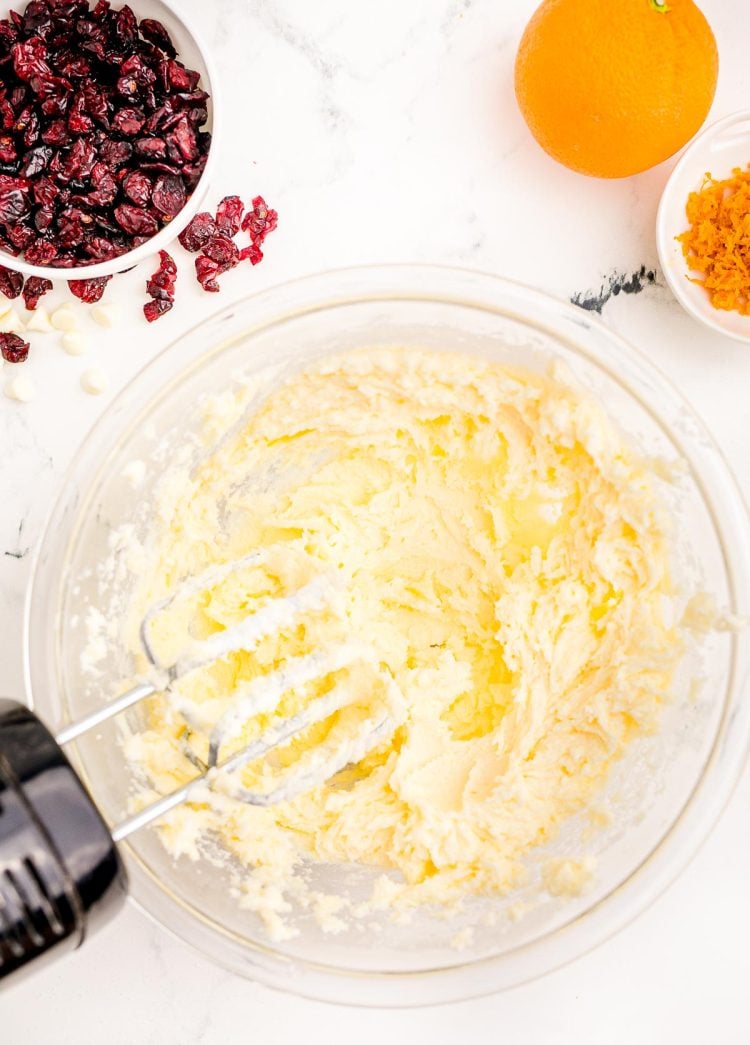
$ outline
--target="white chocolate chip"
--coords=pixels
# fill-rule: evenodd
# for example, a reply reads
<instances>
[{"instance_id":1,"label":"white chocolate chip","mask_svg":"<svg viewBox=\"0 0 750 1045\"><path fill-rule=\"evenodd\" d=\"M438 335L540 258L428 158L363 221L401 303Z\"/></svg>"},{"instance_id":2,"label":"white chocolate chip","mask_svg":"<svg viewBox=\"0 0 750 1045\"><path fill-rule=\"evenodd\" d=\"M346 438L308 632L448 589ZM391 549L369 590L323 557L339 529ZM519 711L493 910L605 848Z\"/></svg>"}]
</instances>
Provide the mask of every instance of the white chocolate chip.
<instances>
[{"instance_id":1,"label":"white chocolate chip","mask_svg":"<svg viewBox=\"0 0 750 1045\"><path fill-rule=\"evenodd\" d=\"M93 320L99 325L105 328L112 328L118 323L120 316L118 306L104 304L106 305L98 305L92 308L90 313Z\"/></svg>"},{"instance_id":2,"label":"white chocolate chip","mask_svg":"<svg viewBox=\"0 0 750 1045\"><path fill-rule=\"evenodd\" d=\"M36 396L36 387L28 376L19 375L12 378L5 384L4 391L7 397L24 403L29 402Z\"/></svg>"},{"instance_id":3,"label":"white chocolate chip","mask_svg":"<svg viewBox=\"0 0 750 1045\"><path fill-rule=\"evenodd\" d=\"M42 333L52 332L53 328L50 322L49 314L44 307L39 307L33 311L29 319L26 324L26 330Z\"/></svg>"},{"instance_id":4,"label":"white chocolate chip","mask_svg":"<svg viewBox=\"0 0 750 1045\"><path fill-rule=\"evenodd\" d=\"M80 383L83 390L89 394L94 395L102 394L107 388L109 383L106 374L99 368L93 368L84 372L81 376Z\"/></svg>"},{"instance_id":5,"label":"white chocolate chip","mask_svg":"<svg viewBox=\"0 0 750 1045\"><path fill-rule=\"evenodd\" d=\"M67 354L75 356L79 356L85 353L88 348L88 338L83 334L77 331L70 331L63 334L60 340L61 345Z\"/></svg>"},{"instance_id":6,"label":"white chocolate chip","mask_svg":"<svg viewBox=\"0 0 750 1045\"><path fill-rule=\"evenodd\" d=\"M14 308L10 308L0 322L0 329L3 332L11 332L16 333L24 330L24 324L18 312Z\"/></svg>"},{"instance_id":7,"label":"white chocolate chip","mask_svg":"<svg viewBox=\"0 0 750 1045\"><path fill-rule=\"evenodd\" d=\"M74 312L69 305L62 305L53 312L50 317L50 321L53 328L64 331L69 331L74 330L77 326L77 320Z\"/></svg>"}]
</instances>

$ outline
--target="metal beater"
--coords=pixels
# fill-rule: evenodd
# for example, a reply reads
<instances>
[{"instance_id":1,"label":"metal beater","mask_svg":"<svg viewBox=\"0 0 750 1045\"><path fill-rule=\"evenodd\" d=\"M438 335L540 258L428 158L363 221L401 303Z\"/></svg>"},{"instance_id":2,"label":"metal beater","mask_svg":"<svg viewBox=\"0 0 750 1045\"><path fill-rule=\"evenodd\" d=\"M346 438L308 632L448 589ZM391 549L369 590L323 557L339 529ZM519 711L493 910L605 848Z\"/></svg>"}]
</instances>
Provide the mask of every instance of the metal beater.
<instances>
[{"instance_id":1,"label":"metal beater","mask_svg":"<svg viewBox=\"0 0 750 1045\"><path fill-rule=\"evenodd\" d=\"M271 599L238 624L200 640L189 638L180 654L167 666L158 661L151 632L156 617L215 585L238 569L262 563L269 552L261 549L242 558L213 567L179 584L171 594L151 607L142 620L139 638L154 673L154 680L143 681L99 709L59 731L55 738L29 709L13 701L0 699L0 979L27 966L35 959L78 946L93 927L119 909L127 889L127 876L115 844L189 799L195 788L205 787L274 750L352 702L345 682L340 682L291 717L277 721L260 736L222 760L221 751L255 715L277 711L285 693L365 660L382 683L385 708L368 719L330 755L319 758L267 793L236 786L231 789L233 797L253 805L270 806L286 801L325 782L346 766L357 763L395 731L401 721L404 699L391 675L376 662L370 649L359 640L344 641L289 660L282 668L246 683L210 730L208 756L205 763L188 748L184 752L199 772L195 778L110 828L105 823L62 750L63 746L158 692L172 693L181 679L238 651L252 652L263 639L294 623L301 615L327 605L337 592L331 577L317 577L288 597ZM177 700L177 708L189 723L191 711Z\"/></svg>"}]
</instances>

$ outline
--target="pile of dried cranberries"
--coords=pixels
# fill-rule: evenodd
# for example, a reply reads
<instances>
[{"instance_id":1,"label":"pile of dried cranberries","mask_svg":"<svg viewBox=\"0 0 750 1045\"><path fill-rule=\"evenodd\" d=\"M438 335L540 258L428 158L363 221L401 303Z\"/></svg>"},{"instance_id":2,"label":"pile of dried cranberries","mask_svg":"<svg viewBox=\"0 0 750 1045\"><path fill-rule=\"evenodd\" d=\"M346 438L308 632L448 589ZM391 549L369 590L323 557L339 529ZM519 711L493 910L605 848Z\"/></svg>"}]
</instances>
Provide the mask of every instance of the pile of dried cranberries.
<instances>
[{"instance_id":1,"label":"pile of dried cranberries","mask_svg":"<svg viewBox=\"0 0 750 1045\"><path fill-rule=\"evenodd\" d=\"M203 173L210 145L210 134L206 132L208 94L199 87L199 74L176 60L176 50L165 27L154 19L137 20L130 7L111 8L108 0L98 0L93 9L87 0L31 0L22 14L13 11L0 24L0 248L33 264L66 268L102 262L125 253L149 240L182 209Z\"/></svg>"}]
</instances>

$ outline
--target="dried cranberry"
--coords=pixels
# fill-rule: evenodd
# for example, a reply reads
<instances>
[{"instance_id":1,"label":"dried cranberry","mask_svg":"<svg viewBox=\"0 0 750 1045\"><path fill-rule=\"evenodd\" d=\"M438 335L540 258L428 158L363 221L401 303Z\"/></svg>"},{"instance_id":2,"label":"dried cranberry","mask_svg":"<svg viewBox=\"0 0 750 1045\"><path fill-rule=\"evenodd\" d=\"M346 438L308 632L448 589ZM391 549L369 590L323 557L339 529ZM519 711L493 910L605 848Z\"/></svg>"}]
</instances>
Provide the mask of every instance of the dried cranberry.
<instances>
[{"instance_id":1,"label":"dried cranberry","mask_svg":"<svg viewBox=\"0 0 750 1045\"><path fill-rule=\"evenodd\" d=\"M257 243L251 243L251 244L240 250L239 257L240 261L248 259L252 265L258 264L263 258L263 254L261 249Z\"/></svg>"},{"instance_id":2,"label":"dried cranberry","mask_svg":"<svg viewBox=\"0 0 750 1045\"><path fill-rule=\"evenodd\" d=\"M61 119L57 119L50 122L41 132L41 138L44 143L54 147L59 147L69 143L70 139L70 132L68 126L65 121Z\"/></svg>"},{"instance_id":3,"label":"dried cranberry","mask_svg":"<svg viewBox=\"0 0 750 1045\"><path fill-rule=\"evenodd\" d=\"M120 72L121 76L130 77L136 82L139 87L148 87L156 82L156 73L147 65L146 65L142 56L138 54L133 54L124 61L120 67Z\"/></svg>"},{"instance_id":4,"label":"dried cranberry","mask_svg":"<svg viewBox=\"0 0 750 1045\"><path fill-rule=\"evenodd\" d=\"M28 191L18 183L17 184L0 187L0 224L12 225L22 220L29 214L30 210Z\"/></svg>"},{"instance_id":5,"label":"dried cranberry","mask_svg":"<svg viewBox=\"0 0 750 1045\"><path fill-rule=\"evenodd\" d=\"M10 102L6 97L0 100L0 122L4 130L10 130L14 128L16 120L15 110Z\"/></svg>"},{"instance_id":6,"label":"dried cranberry","mask_svg":"<svg viewBox=\"0 0 750 1045\"><path fill-rule=\"evenodd\" d=\"M123 252L119 250L113 238L106 238L102 236L91 236L86 238L83 246L83 250L88 259L93 262L101 262L110 260Z\"/></svg>"},{"instance_id":7,"label":"dried cranberry","mask_svg":"<svg viewBox=\"0 0 750 1045\"><path fill-rule=\"evenodd\" d=\"M202 250L204 245L217 234L217 227L214 219L209 212L199 212L179 235L178 239L183 248L192 253L196 253Z\"/></svg>"},{"instance_id":8,"label":"dried cranberry","mask_svg":"<svg viewBox=\"0 0 750 1045\"><path fill-rule=\"evenodd\" d=\"M204 290L210 292L217 292L221 289L215 277L223 271L221 264L201 254L195 260L196 277Z\"/></svg>"},{"instance_id":9,"label":"dried cranberry","mask_svg":"<svg viewBox=\"0 0 750 1045\"><path fill-rule=\"evenodd\" d=\"M25 146L27 143L27 135L33 139L38 136L39 126L39 117L34 107L30 105L20 110L17 115L13 128L16 135L21 135ZM32 140L27 144L33 144Z\"/></svg>"},{"instance_id":10,"label":"dried cranberry","mask_svg":"<svg viewBox=\"0 0 750 1045\"><path fill-rule=\"evenodd\" d=\"M137 40L138 34L137 22L134 14L132 10L129 6L125 5L114 14L113 34L120 43L127 45L132 45Z\"/></svg>"},{"instance_id":11,"label":"dried cranberry","mask_svg":"<svg viewBox=\"0 0 750 1045\"><path fill-rule=\"evenodd\" d=\"M125 177L122 183L122 189L124 193L130 201L138 206L144 206L150 201L152 190L152 184L149 178L141 172L137 171L133 171Z\"/></svg>"},{"instance_id":12,"label":"dried cranberry","mask_svg":"<svg viewBox=\"0 0 750 1045\"><path fill-rule=\"evenodd\" d=\"M17 84L11 91L9 97L12 107L17 110L28 100L29 90L27 86L23 84Z\"/></svg>"},{"instance_id":13,"label":"dried cranberry","mask_svg":"<svg viewBox=\"0 0 750 1045\"><path fill-rule=\"evenodd\" d=\"M0 137L0 161L4 164L13 164L17 158L17 150L12 137L6 136Z\"/></svg>"},{"instance_id":14,"label":"dried cranberry","mask_svg":"<svg viewBox=\"0 0 750 1045\"><path fill-rule=\"evenodd\" d=\"M45 170L49 162L53 155L53 148L43 145L29 150L23 157L23 163L22 172L25 177L29 179L36 178L41 172Z\"/></svg>"},{"instance_id":15,"label":"dried cranberry","mask_svg":"<svg viewBox=\"0 0 750 1045\"><path fill-rule=\"evenodd\" d=\"M206 108L201 106L202 107L192 107L187 113L188 120L195 126L201 126L208 120L208 113Z\"/></svg>"},{"instance_id":16,"label":"dried cranberry","mask_svg":"<svg viewBox=\"0 0 750 1045\"><path fill-rule=\"evenodd\" d=\"M83 92L79 92L74 97L69 107L67 119L67 127L69 134L77 134L82 135L90 133L93 128L93 121L85 112L85 98Z\"/></svg>"},{"instance_id":17,"label":"dried cranberry","mask_svg":"<svg viewBox=\"0 0 750 1045\"><path fill-rule=\"evenodd\" d=\"M239 196L227 196L218 204L216 215L216 224L220 235L234 237L240 229L244 210L244 206Z\"/></svg>"},{"instance_id":18,"label":"dried cranberry","mask_svg":"<svg viewBox=\"0 0 750 1045\"><path fill-rule=\"evenodd\" d=\"M242 222L242 229L249 232L253 242L262 243L266 236L277 228L278 215L275 210L269 209L263 198L259 196L252 199L252 209L248 211Z\"/></svg>"},{"instance_id":19,"label":"dried cranberry","mask_svg":"<svg viewBox=\"0 0 750 1045\"><path fill-rule=\"evenodd\" d=\"M140 138L135 141L134 146L135 153L139 156L146 158L159 159L166 157L166 144L162 138L155 137L153 138Z\"/></svg>"},{"instance_id":20,"label":"dried cranberry","mask_svg":"<svg viewBox=\"0 0 750 1045\"><path fill-rule=\"evenodd\" d=\"M163 78L165 81L165 89L172 87L176 92L190 91L196 86L199 77L197 73L188 70L179 62L171 59L163 64Z\"/></svg>"},{"instance_id":21,"label":"dried cranberry","mask_svg":"<svg viewBox=\"0 0 750 1045\"><path fill-rule=\"evenodd\" d=\"M148 322L152 322L172 309L174 304L173 299L153 299L145 303L143 307L144 315Z\"/></svg>"},{"instance_id":22,"label":"dried cranberry","mask_svg":"<svg viewBox=\"0 0 750 1045\"><path fill-rule=\"evenodd\" d=\"M39 78L32 78L31 85L38 97L43 99L41 106L43 116L51 116L62 115L66 113L72 96L72 84L63 77L49 77L45 79Z\"/></svg>"},{"instance_id":23,"label":"dried cranberry","mask_svg":"<svg viewBox=\"0 0 750 1045\"><path fill-rule=\"evenodd\" d=\"M185 116L181 116L175 124L165 136L168 153L175 162L182 160L194 160L198 155L198 149L195 131Z\"/></svg>"},{"instance_id":24,"label":"dried cranberry","mask_svg":"<svg viewBox=\"0 0 750 1045\"><path fill-rule=\"evenodd\" d=\"M100 154L101 160L111 168L116 169L122 166L128 162L132 156L133 148L130 143L122 141L106 141L101 145Z\"/></svg>"},{"instance_id":25,"label":"dried cranberry","mask_svg":"<svg viewBox=\"0 0 750 1045\"><path fill-rule=\"evenodd\" d=\"M107 207L115 200L118 190L117 183L108 167L99 161L93 165L91 176L91 182L95 190L87 196L89 203L95 206Z\"/></svg>"},{"instance_id":26,"label":"dried cranberry","mask_svg":"<svg viewBox=\"0 0 750 1045\"><path fill-rule=\"evenodd\" d=\"M154 236L158 230L157 220L150 214L130 204L120 204L114 211L116 221L125 232L130 235L139 235Z\"/></svg>"},{"instance_id":27,"label":"dried cranberry","mask_svg":"<svg viewBox=\"0 0 750 1045\"><path fill-rule=\"evenodd\" d=\"M17 251L25 250L37 237L35 230L28 226L17 224L12 226L8 226L6 230L8 238Z\"/></svg>"},{"instance_id":28,"label":"dried cranberry","mask_svg":"<svg viewBox=\"0 0 750 1045\"><path fill-rule=\"evenodd\" d=\"M24 43L16 43L11 48L11 52L14 70L18 78L27 82L33 77L50 78L52 71L46 61L47 55L47 49L43 41L39 37L32 36Z\"/></svg>"},{"instance_id":29,"label":"dried cranberry","mask_svg":"<svg viewBox=\"0 0 750 1045\"><path fill-rule=\"evenodd\" d=\"M173 305L174 295L174 289L177 272L176 265L173 258L164 249L160 253L160 266L146 284L147 292L152 300L143 306L144 314L148 321L152 322L171 309Z\"/></svg>"},{"instance_id":30,"label":"dried cranberry","mask_svg":"<svg viewBox=\"0 0 750 1045\"><path fill-rule=\"evenodd\" d=\"M23 276L19 273L4 266L0 266L0 290L8 299L15 299L21 294L24 281Z\"/></svg>"},{"instance_id":31,"label":"dried cranberry","mask_svg":"<svg viewBox=\"0 0 750 1045\"><path fill-rule=\"evenodd\" d=\"M49 265L51 261L55 258L58 252L58 248L48 240L40 238L27 247L24 254L25 260L34 265L44 266Z\"/></svg>"},{"instance_id":32,"label":"dried cranberry","mask_svg":"<svg viewBox=\"0 0 750 1045\"><path fill-rule=\"evenodd\" d=\"M144 18L140 20L139 27L141 36L146 40L152 43L161 50L171 57L175 57L177 53L167 30L161 22L153 19Z\"/></svg>"},{"instance_id":33,"label":"dried cranberry","mask_svg":"<svg viewBox=\"0 0 750 1045\"><path fill-rule=\"evenodd\" d=\"M86 179L90 174L97 157L94 147L87 141L83 139L76 139L62 163L60 174L67 181L80 181Z\"/></svg>"},{"instance_id":34,"label":"dried cranberry","mask_svg":"<svg viewBox=\"0 0 750 1045\"><path fill-rule=\"evenodd\" d=\"M94 21L101 21L110 13L110 3L106 0L97 0L97 4L91 12L91 19Z\"/></svg>"},{"instance_id":35,"label":"dried cranberry","mask_svg":"<svg viewBox=\"0 0 750 1045\"><path fill-rule=\"evenodd\" d=\"M61 215L58 220L57 231L57 238L60 245L65 248L73 248L78 246L84 241L85 235L85 228L83 223L78 217L66 215Z\"/></svg>"},{"instance_id":36,"label":"dried cranberry","mask_svg":"<svg viewBox=\"0 0 750 1045\"><path fill-rule=\"evenodd\" d=\"M184 184L181 178L177 175L162 174L157 179L154 185L152 196L153 206L167 218L172 218L184 207L187 198Z\"/></svg>"},{"instance_id":37,"label":"dried cranberry","mask_svg":"<svg viewBox=\"0 0 750 1045\"><path fill-rule=\"evenodd\" d=\"M50 206L56 201L60 194L60 190L52 179L48 177L44 177L36 180L31 189L32 194L36 203L43 206Z\"/></svg>"},{"instance_id":38,"label":"dried cranberry","mask_svg":"<svg viewBox=\"0 0 750 1045\"><path fill-rule=\"evenodd\" d=\"M17 363L25 361L28 356L30 345L16 334L7 332L5 333L0 333L0 350L3 360L10 363Z\"/></svg>"},{"instance_id":39,"label":"dried cranberry","mask_svg":"<svg viewBox=\"0 0 750 1045\"><path fill-rule=\"evenodd\" d=\"M160 267L162 271L176 278L177 274L177 266L171 255L166 250L160 250Z\"/></svg>"},{"instance_id":40,"label":"dried cranberry","mask_svg":"<svg viewBox=\"0 0 750 1045\"><path fill-rule=\"evenodd\" d=\"M111 277L110 275L82 280L69 280L68 285L72 293L83 302L92 304L98 302L101 298Z\"/></svg>"},{"instance_id":41,"label":"dried cranberry","mask_svg":"<svg viewBox=\"0 0 750 1045\"><path fill-rule=\"evenodd\" d=\"M48 5L42 0L32 0L26 7L23 14L23 28L26 33L31 34L35 33L43 37L47 35L52 28L51 14Z\"/></svg>"},{"instance_id":42,"label":"dried cranberry","mask_svg":"<svg viewBox=\"0 0 750 1045\"><path fill-rule=\"evenodd\" d=\"M90 61L84 57L80 56L71 56L70 58L59 62L58 67L61 74L66 78L70 80L78 80L90 76L92 71L92 66Z\"/></svg>"},{"instance_id":43,"label":"dried cranberry","mask_svg":"<svg viewBox=\"0 0 750 1045\"><path fill-rule=\"evenodd\" d=\"M16 28L9 22L4 21L0 23L0 53L8 54L12 45L17 39L18 35Z\"/></svg>"},{"instance_id":44,"label":"dried cranberry","mask_svg":"<svg viewBox=\"0 0 750 1045\"><path fill-rule=\"evenodd\" d=\"M34 216L34 226L39 233L45 232L53 223L55 216L53 209L49 207L40 207L36 212ZM24 248L32 242L33 236L32 230L25 226L24 231L31 233L24 245Z\"/></svg>"},{"instance_id":45,"label":"dried cranberry","mask_svg":"<svg viewBox=\"0 0 750 1045\"><path fill-rule=\"evenodd\" d=\"M103 88L91 81L86 81L83 86L83 111L99 123L107 130L110 126L111 105Z\"/></svg>"},{"instance_id":46,"label":"dried cranberry","mask_svg":"<svg viewBox=\"0 0 750 1045\"><path fill-rule=\"evenodd\" d=\"M239 262L239 251L236 245L232 240L225 236L217 235L206 243L203 248L203 253L212 260L227 268L233 267Z\"/></svg>"},{"instance_id":47,"label":"dried cranberry","mask_svg":"<svg viewBox=\"0 0 750 1045\"><path fill-rule=\"evenodd\" d=\"M137 135L142 129L145 122L145 116L142 110L135 108L123 108L115 113L113 120L113 126L115 130L129 137Z\"/></svg>"},{"instance_id":48,"label":"dried cranberry","mask_svg":"<svg viewBox=\"0 0 750 1045\"><path fill-rule=\"evenodd\" d=\"M27 309L32 310L36 309L39 299L53 287L52 281L43 277L30 276L26 281L22 292L25 303Z\"/></svg>"},{"instance_id":49,"label":"dried cranberry","mask_svg":"<svg viewBox=\"0 0 750 1045\"><path fill-rule=\"evenodd\" d=\"M191 192L195 190L199 182L205 167L205 157L200 157L194 164L186 165L181 169L181 174L188 190Z\"/></svg>"}]
</instances>

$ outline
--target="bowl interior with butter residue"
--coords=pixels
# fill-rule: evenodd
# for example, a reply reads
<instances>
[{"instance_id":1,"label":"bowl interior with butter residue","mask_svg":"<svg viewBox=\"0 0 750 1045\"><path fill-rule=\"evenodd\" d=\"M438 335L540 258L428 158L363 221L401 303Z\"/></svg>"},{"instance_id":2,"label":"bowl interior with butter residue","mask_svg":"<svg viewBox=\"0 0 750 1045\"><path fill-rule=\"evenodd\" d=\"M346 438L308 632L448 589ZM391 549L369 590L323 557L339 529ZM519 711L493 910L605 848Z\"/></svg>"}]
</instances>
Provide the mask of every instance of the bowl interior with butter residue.
<instances>
[{"instance_id":1,"label":"bowl interior with butter residue","mask_svg":"<svg viewBox=\"0 0 750 1045\"><path fill-rule=\"evenodd\" d=\"M721 455L686 403L650 363L590 315L538 292L485 274L430 266L392 266L328 273L291 283L248 298L197 327L153 360L122 393L86 440L72 466L39 550L27 611L27 682L29 699L47 721L58 726L87 712L115 694L135 669L121 629L138 576L127 538L146 535L171 470L191 464L191 447L202 422L202 404L235 388L271 364L281 377L323 356L351 349L399 347L466 354L541 373L558 364L583 391L592 394L638 454L655 462L660 497L673 521L671 567L675 590L667 611L677 622L694 594L710 595L722 627L706 612L706 627L692 630L658 731L633 741L608 778L601 800L610 812L597 823L584 813L567 821L558 835L528 855L526 882L504 898L468 898L459 911L422 908L395 918L387 908L329 933L315 912L292 901L288 917L296 935L273 942L256 914L237 903L233 863L209 850L198 860L168 855L154 828L140 831L123 844L135 900L161 923L227 967L262 982L313 997L352 1004L417 1005L458 999L515 986L580 955L616 931L655 898L693 854L728 799L742 766L750 731L747 635L735 624L750 611L750 534L743 502ZM135 785L112 722L77 742L72 756L105 816L112 824L125 815ZM310 888L364 902L377 872L361 866L308 865L303 874ZM552 896L542 878L545 861L585 855L597 867L589 887L576 896ZM90 663L91 627L107 651Z\"/></svg>"}]
</instances>

